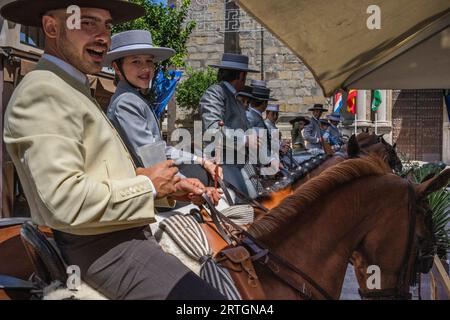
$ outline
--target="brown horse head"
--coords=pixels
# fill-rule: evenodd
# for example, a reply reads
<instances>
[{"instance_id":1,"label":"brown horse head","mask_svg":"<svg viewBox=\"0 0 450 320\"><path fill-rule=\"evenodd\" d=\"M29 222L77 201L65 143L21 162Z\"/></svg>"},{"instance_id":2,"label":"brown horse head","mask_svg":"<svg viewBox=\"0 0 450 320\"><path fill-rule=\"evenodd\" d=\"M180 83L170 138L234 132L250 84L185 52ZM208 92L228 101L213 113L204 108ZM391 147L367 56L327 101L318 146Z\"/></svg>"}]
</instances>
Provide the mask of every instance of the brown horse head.
<instances>
[{"instance_id":1,"label":"brown horse head","mask_svg":"<svg viewBox=\"0 0 450 320\"><path fill-rule=\"evenodd\" d=\"M354 251L356 272L362 293L367 297L407 297L410 281L413 276L417 258L420 238L431 239L426 217L427 209L418 210L421 200L429 192L450 178L448 171L433 182L429 182L429 186L414 187L406 180L392 174L390 169L382 159L373 155L360 158L346 160L326 170L320 175L308 181L263 217L250 226L249 231L257 240L266 244L269 249L301 270L307 277L301 275L275 261L269 269L262 267L257 268L268 298L277 299L296 299L300 296L294 286L286 284L286 279L309 292L312 298L339 298L348 262ZM379 288L368 288L366 284L370 277L369 270L371 266L378 266L380 274Z\"/></svg>"},{"instance_id":2,"label":"brown horse head","mask_svg":"<svg viewBox=\"0 0 450 320\"><path fill-rule=\"evenodd\" d=\"M396 144L391 145L384 139L383 135L378 135L374 133L370 134L367 132L362 132L356 136L352 135L347 144L347 153L349 158L354 158L358 157L362 154L366 154L373 153L385 159L393 171L400 172L402 169L402 165L401 161L398 156L396 150Z\"/></svg>"},{"instance_id":3,"label":"brown horse head","mask_svg":"<svg viewBox=\"0 0 450 320\"><path fill-rule=\"evenodd\" d=\"M409 180L409 191L412 206L410 211L408 244L403 254L403 262L400 270L397 269L398 276L388 275L385 280L385 287L381 289L374 289L370 290L367 283L370 277L365 271L372 262L370 253L361 248L353 253L352 260L354 265L357 278L361 288L360 293L363 298L374 299L401 299L410 297L409 286L415 284L418 273L428 273L432 266L434 257L436 253L436 240L433 232L432 213L427 200L428 195L446 186L450 180L450 168L443 171L435 177L428 179L420 184L413 185ZM375 244L379 239L376 235L369 240Z\"/></svg>"}]
</instances>

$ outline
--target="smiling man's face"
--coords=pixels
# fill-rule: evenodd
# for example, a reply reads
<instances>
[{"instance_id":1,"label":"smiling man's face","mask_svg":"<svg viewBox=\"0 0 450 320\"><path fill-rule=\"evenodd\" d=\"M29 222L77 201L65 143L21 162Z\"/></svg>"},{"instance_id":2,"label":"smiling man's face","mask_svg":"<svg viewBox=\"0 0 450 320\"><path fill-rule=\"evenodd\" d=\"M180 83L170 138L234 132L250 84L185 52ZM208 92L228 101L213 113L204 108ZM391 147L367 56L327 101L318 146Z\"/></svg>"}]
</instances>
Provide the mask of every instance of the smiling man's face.
<instances>
[{"instance_id":1,"label":"smiling man's face","mask_svg":"<svg viewBox=\"0 0 450 320\"><path fill-rule=\"evenodd\" d=\"M109 11L103 9L91 8L81 8L81 27L77 29L69 29L67 25L67 20L70 16L63 10L56 10L43 17L43 21L44 31L50 39L51 45L51 49L50 53L56 55L70 64L85 74L94 74L100 72L102 68L102 64L111 43L111 35L112 19Z\"/></svg>"}]
</instances>

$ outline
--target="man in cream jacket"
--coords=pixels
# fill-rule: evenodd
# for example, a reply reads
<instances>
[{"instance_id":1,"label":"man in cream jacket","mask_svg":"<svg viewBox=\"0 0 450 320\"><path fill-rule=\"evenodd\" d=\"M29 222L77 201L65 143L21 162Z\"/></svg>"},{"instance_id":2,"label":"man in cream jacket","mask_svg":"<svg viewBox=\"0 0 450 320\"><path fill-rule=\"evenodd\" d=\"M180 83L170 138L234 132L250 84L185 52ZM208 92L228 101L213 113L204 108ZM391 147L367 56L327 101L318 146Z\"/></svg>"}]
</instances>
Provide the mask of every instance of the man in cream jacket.
<instances>
[{"instance_id":1,"label":"man in cream jacket","mask_svg":"<svg viewBox=\"0 0 450 320\"><path fill-rule=\"evenodd\" d=\"M182 265L176 258L163 252L152 236L148 224L154 221L154 207L174 205L167 195L199 195L204 191L203 186L188 183L176 176L177 170L170 160L150 168L136 168L127 149L91 94L86 74L99 73L111 40L111 24L137 18L144 13L142 8L129 2L117 0L68 0L50 1L20 0L5 5L1 10L2 16L8 20L25 25L43 27L46 42L45 53L35 69L23 79L12 96L5 114L4 142L15 165L29 203L33 220L38 224L52 228L56 242L66 262L80 267L83 280L108 297L114 299L222 299L221 295ZM81 6L81 28L69 28L67 7L71 5Z\"/></svg>"}]
</instances>

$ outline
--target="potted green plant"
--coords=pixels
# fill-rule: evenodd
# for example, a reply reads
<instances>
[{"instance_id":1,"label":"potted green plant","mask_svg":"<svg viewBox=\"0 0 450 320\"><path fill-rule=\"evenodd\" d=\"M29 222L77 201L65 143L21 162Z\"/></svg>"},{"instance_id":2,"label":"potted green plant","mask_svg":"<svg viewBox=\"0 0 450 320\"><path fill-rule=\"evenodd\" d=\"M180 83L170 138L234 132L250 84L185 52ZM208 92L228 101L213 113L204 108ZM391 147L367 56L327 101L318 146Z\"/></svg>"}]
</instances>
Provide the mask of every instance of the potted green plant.
<instances>
[{"instance_id":1,"label":"potted green plant","mask_svg":"<svg viewBox=\"0 0 450 320\"><path fill-rule=\"evenodd\" d=\"M191 115L193 120L199 119L200 113L199 106L201 98L207 89L212 85L218 83L217 76L217 71L211 68L204 70L195 71L191 68L187 68L186 75L187 73L187 78L179 84L177 88L176 99L178 106L188 111Z\"/></svg>"},{"instance_id":2,"label":"potted green plant","mask_svg":"<svg viewBox=\"0 0 450 320\"><path fill-rule=\"evenodd\" d=\"M437 254L448 273L449 271L449 265L447 261L447 256L450 251L450 192L447 185L447 188L443 188L429 195L428 200L429 206L432 213L432 231L436 239L437 250ZM445 164L441 163L428 163L421 165L404 158L403 164L404 164L402 172L398 174L404 178L408 178L415 183L420 183L433 177L445 168Z\"/></svg>"}]
</instances>

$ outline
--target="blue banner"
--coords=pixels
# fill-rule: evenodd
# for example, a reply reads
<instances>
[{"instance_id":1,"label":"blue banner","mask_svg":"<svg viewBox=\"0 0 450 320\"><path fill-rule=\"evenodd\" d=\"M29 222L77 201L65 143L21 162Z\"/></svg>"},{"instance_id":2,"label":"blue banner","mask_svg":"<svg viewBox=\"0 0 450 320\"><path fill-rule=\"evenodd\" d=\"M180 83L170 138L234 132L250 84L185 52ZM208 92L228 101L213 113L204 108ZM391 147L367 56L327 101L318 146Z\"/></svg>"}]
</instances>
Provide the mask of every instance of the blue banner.
<instances>
[{"instance_id":1,"label":"blue banner","mask_svg":"<svg viewBox=\"0 0 450 320\"><path fill-rule=\"evenodd\" d=\"M154 81L155 81L154 87L156 94L155 102L153 104L153 109L156 115L159 119L167 106L168 103L175 92L178 83L182 75L182 71L168 71L166 77L162 71L160 71Z\"/></svg>"}]
</instances>

